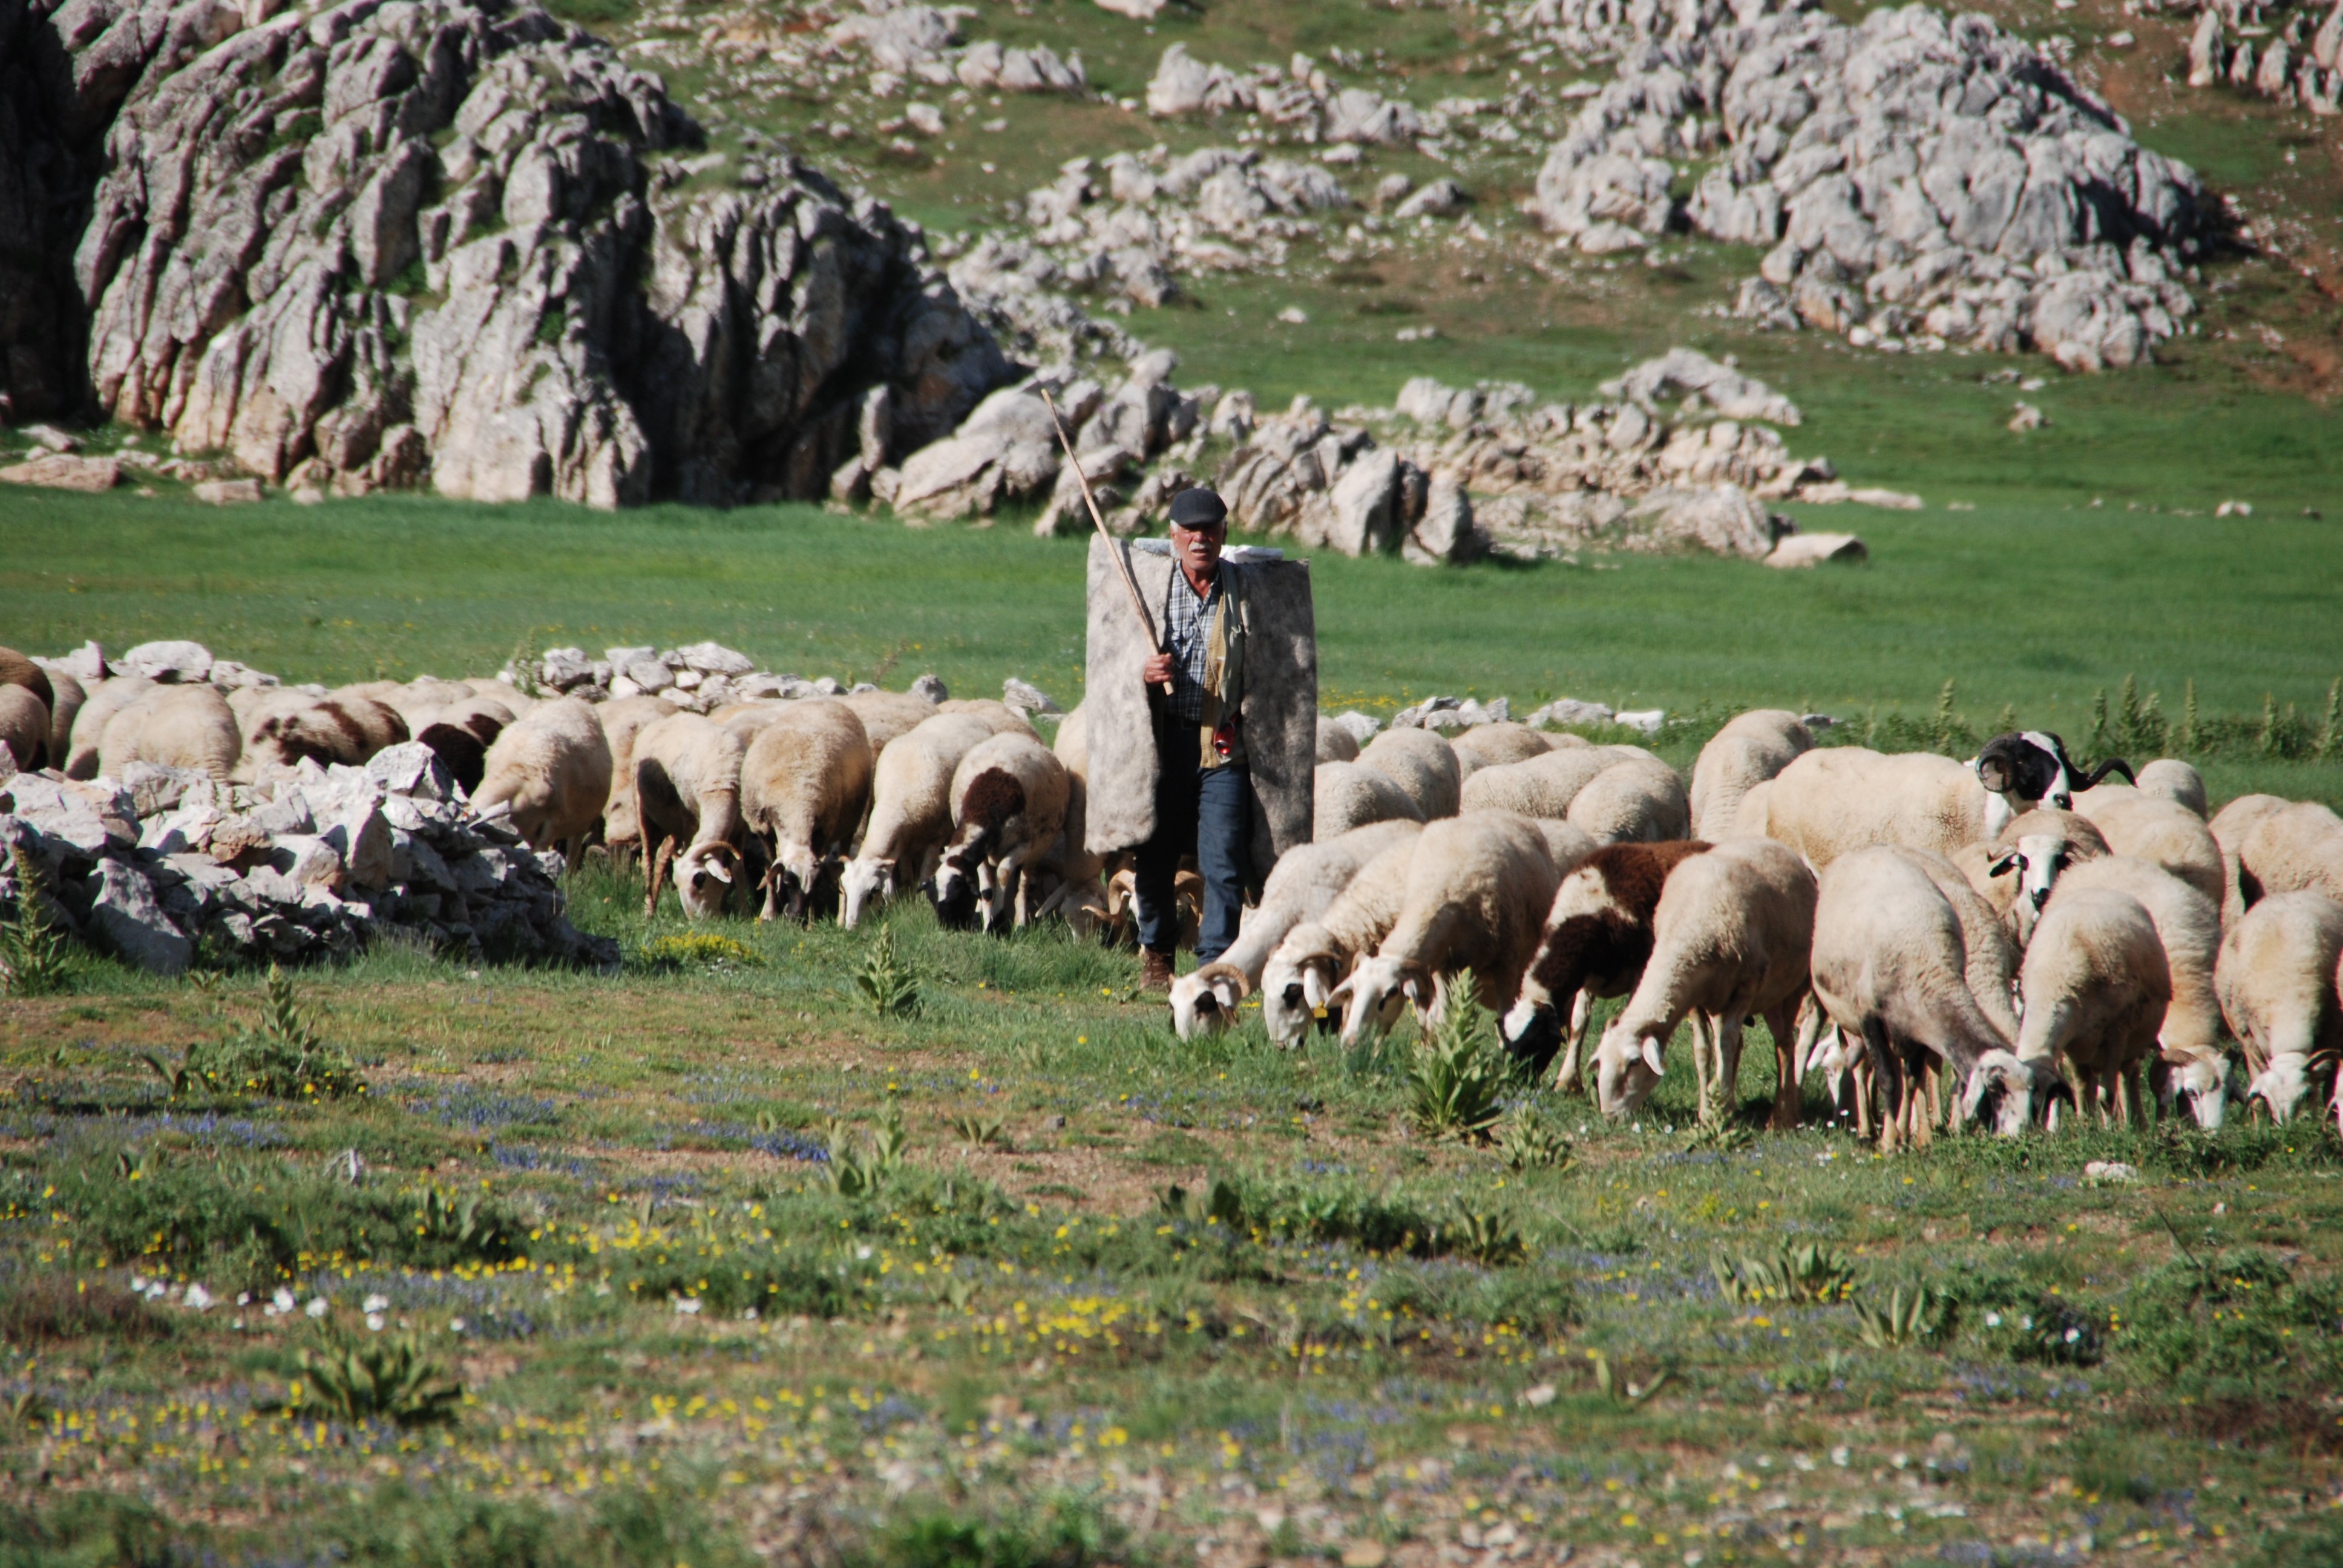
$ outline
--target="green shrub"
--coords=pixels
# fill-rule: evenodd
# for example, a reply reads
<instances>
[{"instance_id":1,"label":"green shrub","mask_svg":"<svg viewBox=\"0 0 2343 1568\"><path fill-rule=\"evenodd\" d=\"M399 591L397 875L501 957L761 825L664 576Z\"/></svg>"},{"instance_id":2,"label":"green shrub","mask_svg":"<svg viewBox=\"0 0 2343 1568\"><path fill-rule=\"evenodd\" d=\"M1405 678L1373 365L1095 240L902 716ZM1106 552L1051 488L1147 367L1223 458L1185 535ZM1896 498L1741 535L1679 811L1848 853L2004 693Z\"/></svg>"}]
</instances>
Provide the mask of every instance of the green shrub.
<instances>
[{"instance_id":1,"label":"green shrub","mask_svg":"<svg viewBox=\"0 0 2343 1568\"><path fill-rule=\"evenodd\" d=\"M1423 1032L1410 1067L1410 1084L1415 1120L1423 1130L1435 1135L1484 1142L1503 1112L1504 1097L1516 1088L1516 1064L1496 1041L1493 1020L1476 997L1473 973L1468 970L1450 979L1442 1020Z\"/></svg>"},{"instance_id":2,"label":"green shrub","mask_svg":"<svg viewBox=\"0 0 2343 1568\"><path fill-rule=\"evenodd\" d=\"M303 1101L364 1094L367 1087L348 1055L321 1040L303 1015L289 980L272 963L266 976L266 997L257 1028L237 1027L213 1041L189 1045L176 1068L151 1051L141 1058L167 1086L174 1102L230 1099L244 1095Z\"/></svg>"},{"instance_id":3,"label":"green shrub","mask_svg":"<svg viewBox=\"0 0 2343 1568\"><path fill-rule=\"evenodd\" d=\"M386 1418L403 1430L453 1423L465 1392L461 1384L447 1379L440 1366L424 1358L416 1341L408 1334L354 1336L337 1333L323 1348L299 1350L296 1361L305 1375L293 1398L277 1407L297 1415L319 1407L339 1420L354 1423Z\"/></svg>"},{"instance_id":4,"label":"green shrub","mask_svg":"<svg viewBox=\"0 0 2343 1568\"><path fill-rule=\"evenodd\" d=\"M2113 1348L2166 1379L2247 1379L2293 1369L2289 1376L2330 1382L2340 1369L2337 1346L2343 1334L2343 1290L2331 1280L2300 1278L2285 1260L2261 1248L2227 1250L2207 1259L2179 1257L2135 1282L2111 1314Z\"/></svg>"},{"instance_id":5,"label":"green shrub","mask_svg":"<svg viewBox=\"0 0 2343 1568\"><path fill-rule=\"evenodd\" d=\"M1721 1253L1713 1256L1711 1269L1726 1301L1755 1305L1770 1302L1828 1303L1847 1300L1854 1287L1853 1271L1840 1253L1816 1243L1784 1243L1770 1257L1729 1258Z\"/></svg>"},{"instance_id":6,"label":"green shrub","mask_svg":"<svg viewBox=\"0 0 2343 1568\"><path fill-rule=\"evenodd\" d=\"M881 922L862 965L855 973L855 984L868 1004L880 1016L912 1013L918 1010L919 997L917 976L898 952L891 926Z\"/></svg>"},{"instance_id":7,"label":"green shrub","mask_svg":"<svg viewBox=\"0 0 2343 1568\"><path fill-rule=\"evenodd\" d=\"M0 923L0 994L25 997L61 994L71 988L70 946L65 937L49 922L41 895L37 870L20 851L14 853L14 876L17 889L15 911Z\"/></svg>"}]
</instances>

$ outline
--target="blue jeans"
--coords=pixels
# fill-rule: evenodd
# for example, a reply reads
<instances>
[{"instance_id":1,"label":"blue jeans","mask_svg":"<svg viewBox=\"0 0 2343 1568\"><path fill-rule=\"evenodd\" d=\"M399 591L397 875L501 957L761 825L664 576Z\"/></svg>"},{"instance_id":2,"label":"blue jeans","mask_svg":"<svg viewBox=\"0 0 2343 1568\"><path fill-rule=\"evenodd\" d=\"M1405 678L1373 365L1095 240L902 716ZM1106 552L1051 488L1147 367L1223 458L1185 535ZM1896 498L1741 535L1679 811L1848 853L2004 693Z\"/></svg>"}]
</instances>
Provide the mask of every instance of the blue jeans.
<instances>
[{"instance_id":1,"label":"blue jeans","mask_svg":"<svg viewBox=\"0 0 2343 1568\"><path fill-rule=\"evenodd\" d=\"M1176 948L1178 934L1174 880L1182 856L1192 849L1206 890L1198 944L1199 962L1210 962L1232 945L1239 930L1248 856L1252 799L1248 770L1240 766L1200 767L1195 727L1159 723L1157 733L1161 765L1156 795L1157 834L1138 850L1134 873L1139 940L1143 949L1169 954Z\"/></svg>"}]
</instances>

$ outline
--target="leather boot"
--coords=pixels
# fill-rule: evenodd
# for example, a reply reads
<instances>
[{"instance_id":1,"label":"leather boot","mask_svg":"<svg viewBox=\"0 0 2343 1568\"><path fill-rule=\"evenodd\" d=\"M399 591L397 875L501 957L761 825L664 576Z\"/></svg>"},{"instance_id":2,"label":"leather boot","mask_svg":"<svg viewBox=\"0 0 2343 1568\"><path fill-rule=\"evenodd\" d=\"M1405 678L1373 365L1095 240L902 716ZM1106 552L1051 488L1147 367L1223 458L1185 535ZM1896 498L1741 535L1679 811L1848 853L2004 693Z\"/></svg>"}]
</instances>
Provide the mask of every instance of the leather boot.
<instances>
[{"instance_id":1,"label":"leather boot","mask_svg":"<svg viewBox=\"0 0 2343 1568\"><path fill-rule=\"evenodd\" d=\"M1140 987L1142 990L1167 993L1171 988L1174 971L1174 954L1142 949L1142 970Z\"/></svg>"}]
</instances>

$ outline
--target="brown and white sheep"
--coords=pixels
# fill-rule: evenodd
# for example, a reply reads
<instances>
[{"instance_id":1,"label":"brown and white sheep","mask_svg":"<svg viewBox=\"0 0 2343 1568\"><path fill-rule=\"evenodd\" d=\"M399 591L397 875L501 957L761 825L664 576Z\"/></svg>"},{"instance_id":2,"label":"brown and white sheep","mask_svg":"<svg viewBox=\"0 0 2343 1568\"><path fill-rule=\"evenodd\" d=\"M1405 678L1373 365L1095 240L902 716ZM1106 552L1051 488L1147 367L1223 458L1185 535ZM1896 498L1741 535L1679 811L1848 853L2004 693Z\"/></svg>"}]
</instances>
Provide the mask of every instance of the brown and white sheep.
<instances>
[{"instance_id":1,"label":"brown and white sheep","mask_svg":"<svg viewBox=\"0 0 2343 1568\"><path fill-rule=\"evenodd\" d=\"M934 903L944 925L964 927L978 920L980 900L983 928L997 932L1030 923L1031 906L1024 884L1024 868L1047 853L1061 831L1070 789L1064 765L1028 730L1006 729L974 747L961 760L952 780L953 835L934 879Z\"/></svg>"}]
</instances>

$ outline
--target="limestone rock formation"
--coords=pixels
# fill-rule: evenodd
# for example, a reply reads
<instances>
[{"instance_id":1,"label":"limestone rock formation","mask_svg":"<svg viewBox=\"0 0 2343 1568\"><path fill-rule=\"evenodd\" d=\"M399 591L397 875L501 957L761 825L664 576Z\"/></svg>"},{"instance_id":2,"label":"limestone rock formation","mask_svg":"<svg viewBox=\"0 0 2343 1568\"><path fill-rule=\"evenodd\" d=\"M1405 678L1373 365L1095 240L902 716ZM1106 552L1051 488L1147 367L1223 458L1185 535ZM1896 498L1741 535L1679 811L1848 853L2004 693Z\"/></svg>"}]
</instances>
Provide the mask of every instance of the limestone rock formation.
<instances>
[{"instance_id":1,"label":"limestone rock formation","mask_svg":"<svg viewBox=\"0 0 2343 1568\"><path fill-rule=\"evenodd\" d=\"M996 344L929 260L920 232L787 156L740 166L704 190L688 183L721 165L656 78L626 67L606 45L521 0L358 0L256 21L206 0L72 0L28 25L72 79L54 125L110 122L72 274L87 325L87 384L98 412L173 434L184 448L225 447L250 475L310 490L428 486L448 496L500 500L550 494L604 507L664 497L722 503L757 496L815 497L861 437L865 398L883 387L892 412L887 439L908 452L950 427L1011 370Z\"/></svg>"}]
</instances>

